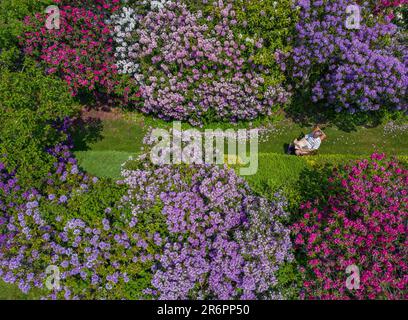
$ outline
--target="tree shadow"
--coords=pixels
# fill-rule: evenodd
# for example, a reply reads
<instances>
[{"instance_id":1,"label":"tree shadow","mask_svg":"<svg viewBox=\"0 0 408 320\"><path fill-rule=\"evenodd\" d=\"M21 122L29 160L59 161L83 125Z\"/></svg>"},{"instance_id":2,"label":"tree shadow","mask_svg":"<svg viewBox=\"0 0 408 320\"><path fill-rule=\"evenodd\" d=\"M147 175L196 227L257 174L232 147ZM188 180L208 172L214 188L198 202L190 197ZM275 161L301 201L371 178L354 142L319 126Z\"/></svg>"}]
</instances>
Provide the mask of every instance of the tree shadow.
<instances>
[{"instance_id":1,"label":"tree shadow","mask_svg":"<svg viewBox=\"0 0 408 320\"><path fill-rule=\"evenodd\" d=\"M340 130L349 133L357 130L360 125L368 128L374 128L382 123L386 114L385 110L357 112L353 114L346 111L340 112L336 112L331 108L321 103L313 103L309 94L302 92L298 92L293 98L291 104L286 107L285 111L288 118L302 127L308 127L318 125L316 124L335 126Z\"/></svg>"},{"instance_id":2,"label":"tree shadow","mask_svg":"<svg viewBox=\"0 0 408 320\"><path fill-rule=\"evenodd\" d=\"M81 105L85 106L86 110L98 110L106 112L109 112L116 108L118 104L118 98L108 94L101 92L96 91L92 93L87 92L82 90L81 89L77 97L78 100Z\"/></svg>"},{"instance_id":3,"label":"tree shadow","mask_svg":"<svg viewBox=\"0 0 408 320\"><path fill-rule=\"evenodd\" d=\"M72 138L75 151L86 151L90 149L89 145L96 142L101 140L103 138L102 133L103 128L103 124L101 120L96 118L90 118L84 119L80 118L75 121L72 131Z\"/></svg>"},{"instance_id":4,"label":"tree shadow","mask_svg":"<svg viewBox=\"0 0 408 320\"><path fill-rule=\"evenodd\" d=\"M294 187L294 191L298 196L299 202L291 203L289 209L291 213L291 221L292 223L296 221L300 218L300 214L299 208L300 204L309 201L315 201L317 198L322 205L328 198L331 189L329 179L334 173L338 164L332 163L325 163L314 167L307 167L301 171L298 181Z\"/></svg>"},{"instance_id":5,"label":"tree shadow","mask_svg":"<svg viewBox=\"0 0 408 320\"><path fill-rule=\"evenodd\" d=\"M322 108L316 104L311 103L311 99L309 95L302 93L298 93L294 95L291 103L285 108L286 116L294 122L302 127L312 127L319 123L324 123L328 122L330 118L328 114L327 110L322 110Z\"/></svg>"}]
</instances>

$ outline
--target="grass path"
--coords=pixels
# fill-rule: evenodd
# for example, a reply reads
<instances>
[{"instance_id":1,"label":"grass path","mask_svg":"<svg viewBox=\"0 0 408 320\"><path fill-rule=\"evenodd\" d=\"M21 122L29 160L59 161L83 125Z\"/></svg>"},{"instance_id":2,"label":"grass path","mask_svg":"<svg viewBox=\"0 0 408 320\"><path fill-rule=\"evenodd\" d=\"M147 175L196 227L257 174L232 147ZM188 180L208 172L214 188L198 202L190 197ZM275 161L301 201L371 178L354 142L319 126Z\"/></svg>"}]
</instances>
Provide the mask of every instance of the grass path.
<instances>
[{"instance_id":1,"label":"grass path","mask_svg":"<svg viewBox=\"0 0 408 320\"><path fill-rule=\"evenodd\" d=\"M85 145L78 139L84 132L77 132L76 143L79 147L74 151L82 168L92 174L102 177L120 178L120 167L129 157L137 154L142 146L142 140L148 129L148 125L139 120L114 119L116 120L103 120L98 127L98 132L92 142ZM368 155L378 149L390 155L408 155L408 130L404 130L404 127L386 126L382 125L374 128L367 128L359 127L356 131L346 132L334 127L324 128L328 138L321 146L318 159L330 158L330 155L339 155L345 159L357 156ZM289 157L284 154L285 145L301 134L306 134L310 129L285 120L278 123L268 131L267 135L261 137L259 148L260 156L260 171L261 175L266 162L270 163L268 171L272 170L277 176L281 176L283 182L285 173L290 173L292 167L282 171L282 163L303 164L309 161L304 158ZM271 164L271 158L276 165ZM160 127L164 125L159 122Z\"/></svg>"}]
</instances>

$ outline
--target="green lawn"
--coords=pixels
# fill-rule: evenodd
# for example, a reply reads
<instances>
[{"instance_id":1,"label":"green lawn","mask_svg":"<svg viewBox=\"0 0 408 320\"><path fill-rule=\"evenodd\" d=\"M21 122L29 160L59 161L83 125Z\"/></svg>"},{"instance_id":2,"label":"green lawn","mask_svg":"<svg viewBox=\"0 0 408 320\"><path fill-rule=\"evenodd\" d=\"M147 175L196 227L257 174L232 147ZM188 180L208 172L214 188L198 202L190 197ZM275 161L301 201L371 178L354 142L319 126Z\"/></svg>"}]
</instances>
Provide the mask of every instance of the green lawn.
<instances>
[{"instance_id":1,"label":"green lawn","mask_svg":"<svg viewBox=\"0 0 408 320\"><path fill-rule=\"evenodd\" d=\"M80 167L92 175L100 177L114 178L119 178L121 170L121 165L128 160L130 156L134 155L135 153L128 152L124 151L114 151L109 150L105 151L93 150L88 151L75 151L74 153L80 165Z\"/></svg>"},{"instance_id":2,"label":"green lawn","mask_svg":"<svg viewBox=\"0 0 408 320\"><path fill-rule=\"evenodd\" d=\"M7 284L0 280L0 300L32 300L39 299L40 296L37 291L32 290L29 294L25 294L20 291L17 286L13 285Z\"/></svg>"},{"instance_id":3,"label":"green lawn","mask_svg":"<svg viewBox=\"0 0 408 320\"><path fill-rule=\"evenodd\" d=\"M96 120L82 127L74 133L73 138L76 151L119 151L131 153L138 152L143 144L142 142L147 130L146 126L133 120L127 119L116 119L114 120Z\"/></svg>"},{"instance_id":4,"label":"green lawn","mask_svg":"<svg viewBox=\"0 0 408 320\"><path fill-rule=\"evenodd\" d=\"M140 152L142 146L142 142L147 130L147 127L134 120L126 119L96 121L81 129L74 133L74 144L76 148L74 152L81 167L89 173L101 177L116 178L120 177L121 165L131 156L135 155Z\"/></svg>"},{"instance_id":5,"label":"green lawn","mask_svg":"<svg viewBox=\"0 0 408 320\"><path fill-rule=\"evenodd\" d=\"M383 125L372 128L358 127L356 131L346 132L334 127L323 128L328 138L322 145L319 151L320 154L354 154L359 155L370 154L377 149L391 154L402 155L408 155L408 130L400 130L393 133L387 133ZM306 134L312 128L304 128L287 120L277 124L275 129L269 135L268 139L260 144L260 152L265 153L275 153L279 154L283 153L283 148L285 144L291 141L302 133Z\"/></svg>"},{"instance_id":6,"label":"green lawn","mask_svg":"<svg viewBox=\"0 0 408 320\"><path fill-rule=\"evenodd\" d=\"M307 157L298 157L286 155L284 151L288 143L301 134L307 133L312 129L302 127L287 120L283 120L277 123L269 130L267 135L261 135L259 150L259 161L258 170L255 175L245 177L252 188L259 193L268 197L275 190L282 189L289 194L296 188L299 180L304 175L307 170L327 164L344 164L351 160L367 156L377 150L406 159L408 155L408 130L395 130L390 133L383 125L372 128L359 127L350 132L343 131L335 127L323 128L329 138L322 145L317 156ZM78 160L81 167L92 175L116 179L120 178L121 165L131 156L136 155L142 146L142 140L149 126L156 125L160 127L168 127L172 125L161 121L154 122L147 118L138 116L134 118L128 117L127 119L101 122L99 138L90 143L86 147L75 151ZM210 128L215 129L216 125L212 124ZM183 125L184 129L189 127Z\"/></svg>"},{"instance_id":7,"label":"green lawn","mask_svg":"<svg viewBox=\"0 0 408 320\"><path fill-rule=\"evenodd\" d=\"M106 120L101 122L92 142L85 145L80 143L79 137L84 133L79 131L76 136L77 146L75 152L81 167L91 174L102 177L119 178L121 165L131 156L135 155L141 150L143 138L149 127L155 123L148 119L138 118L129 118L121 120ZM323 162L327 160L341 158L345 160L355 158L356 156L369 155L377 149L392 155L408 155L408 130L401 130L391 133L386 132L383 125L372 128L358 127L356 131L346 132L334 127L328 127L324 129L328 137L319 150L319 155L311 158ZM261 137L259 148L260 155L258 175L276 176L276 185L280 185L280 181L284 182L291 177L296 178L296 174L310 158L299 158L292 156L286 156L284 152L286 145L301 134L307 133L312 128L304 128L285 119L272 127L266 135ZM171 126L161 121L157 121L159 127ZM257 177L248 177L251 182ZM211 128L217 128L213 124Z\"/></svg>"}]
</instances>

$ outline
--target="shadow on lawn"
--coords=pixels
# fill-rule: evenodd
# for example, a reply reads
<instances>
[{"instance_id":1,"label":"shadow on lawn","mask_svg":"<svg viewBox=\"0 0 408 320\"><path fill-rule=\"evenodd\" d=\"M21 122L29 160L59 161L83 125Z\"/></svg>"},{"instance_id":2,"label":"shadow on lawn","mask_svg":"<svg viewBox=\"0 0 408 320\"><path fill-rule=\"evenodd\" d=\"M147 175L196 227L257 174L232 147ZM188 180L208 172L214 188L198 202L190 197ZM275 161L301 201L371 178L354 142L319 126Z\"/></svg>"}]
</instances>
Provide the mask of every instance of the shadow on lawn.
<instances>
[{"instance_id":1,"label":"shadow on lawn","mask_svg":"<svg viewBox=\"0 0 408 320\"><path fill-rule=\"evenodd\" d=\"M300 214L299 207L301 203L297 200L301 199L302 204L308 201L314 202L317 198L323 205L330 195L331 189L329 179L336 170L336 164L332 163L327 163L311 168L305 168L300 174L297 183L293 186L294 192L297 196L295 201L289 203L289 212L292 212L290 219L292 223L296 221L300 218Z\"/></svg>"},{"instance_id":2,"label":"shadow on lawn","mask_svg":"<svg viewBox=\"0 0 408 320\"><path fill-rule=\"evenodd\" d=\"M305 137L306 134L302 131L297 137L293 137L293 140L289 143L287 142L283 144L283 153L286 154L295 155L294 151L289 153L289 148L291 144L292 144L295 139L299 140ZM323 128L322 128L323 130L325 129Z\"/></svg>"},{"instance_id":3,"label":"shadow on lawn","mask_svg":"<svg viewBox=\"0 0 408 320\"><path fill-rule=\"evenodd\" d=\"M74 150L79 151L86 151L90 149L89 144L99 141L103 138L102 133L103 128L103 124L101 120L96 118L90 118L84 119L80 118L75 121L72 131L72 135L74 147Z\"/></svg>"},{"instance_id":4,"label":"shadow on lawn","mask_svg":"<svg viewBox=\"0 0 408 320\"><path fill-rule=\"evenodd\" d=\"M360 112L353 114L346 111L338 113L333 110L333 108L326 106L321 103L312 103L311 96L300 93L293 97L292 103L286 107L285 112L287 117L291 119L294 122L304 127L312 127L316 125L333 125L345 132L350 132L357 131L357 126L363 126L369 128L373 128L381 124L386 114L384 110L373 112Z\"/></svg>"}]
</instances>

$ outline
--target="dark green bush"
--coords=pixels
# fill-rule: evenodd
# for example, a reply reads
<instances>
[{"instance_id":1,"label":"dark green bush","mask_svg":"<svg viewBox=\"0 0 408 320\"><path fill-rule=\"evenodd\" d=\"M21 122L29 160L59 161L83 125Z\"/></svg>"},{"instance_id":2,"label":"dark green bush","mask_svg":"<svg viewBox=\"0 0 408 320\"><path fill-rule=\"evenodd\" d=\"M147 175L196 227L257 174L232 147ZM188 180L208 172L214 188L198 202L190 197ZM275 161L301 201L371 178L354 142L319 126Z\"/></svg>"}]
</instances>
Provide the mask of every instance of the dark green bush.
<instances>
[{"instance_id":1,"label":"dark green bush","mask_svg":"<svg viewBox=\"0 0 408 320\"><path fill-rule=\"evenodd\" d=\"M34 13L43 10L53 2L50 0L0 0L0 52L6 48L11 48L16 46L18 42L18 38L22 33L24 29L24 25L23 21L25 17Z\"/></svg>"},{"instance_id":2,"label":"dark green bush","mask_svg":"<svg viewBox=\"0 0 408 320\"><path fill-rule=\"evenodd\" d=\"M55 126L58 121L75 115L78 110L64 83L56 78L44 75L31 60L25 60L20 71L14 71L5 66L0 66L0 153L7 155L6 159L9 170L18 170L17 175L21 182L34 187L42 181L53 164L54 160L45 150L55 145L59 142L66 140L66 135L61 133Z\"/></svg>"}]
</instances>

